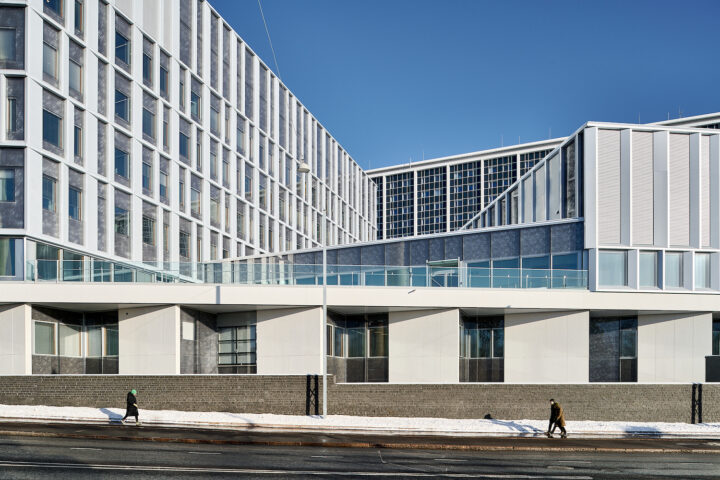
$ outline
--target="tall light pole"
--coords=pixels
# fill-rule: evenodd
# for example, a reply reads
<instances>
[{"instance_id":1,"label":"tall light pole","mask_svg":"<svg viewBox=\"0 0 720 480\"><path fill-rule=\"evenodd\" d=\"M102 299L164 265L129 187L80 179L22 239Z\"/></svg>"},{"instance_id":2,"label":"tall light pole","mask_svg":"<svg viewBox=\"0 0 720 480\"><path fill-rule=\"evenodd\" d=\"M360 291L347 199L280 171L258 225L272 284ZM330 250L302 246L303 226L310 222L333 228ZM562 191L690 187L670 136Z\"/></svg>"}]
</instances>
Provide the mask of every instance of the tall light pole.
<instances>
[{"instance_id":1,"label":"tall light pole","mask_svg":"<svg viewBox=\"0 0 720 480\"><path fill-rule=\"evenodd\" d=\"M324 206L321 211L322 221L322 229L321 241L323 266L322 281L322 297L323 301L322 310L322 324L321 339L322 349L321 353L322 361L322 414L323 418L327 418L327 274L326 241L326 233L327 225L325 220L326 212ZM298 168L298 172L304 174L310 173L310 167L306 162L302 162ZM306 182L308 178L306 175Z\"/></svg>"}]
</instances>

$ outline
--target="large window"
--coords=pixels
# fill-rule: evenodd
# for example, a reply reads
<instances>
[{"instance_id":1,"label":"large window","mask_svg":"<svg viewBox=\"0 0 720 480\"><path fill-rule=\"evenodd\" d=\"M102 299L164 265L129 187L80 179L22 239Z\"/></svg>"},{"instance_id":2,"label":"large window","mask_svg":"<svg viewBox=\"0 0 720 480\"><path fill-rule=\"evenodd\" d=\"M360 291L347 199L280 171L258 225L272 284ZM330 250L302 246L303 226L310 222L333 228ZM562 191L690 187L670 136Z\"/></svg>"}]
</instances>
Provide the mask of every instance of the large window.
<instances>
[{"instance_id":1,"label":"large window","mask_svg":"<svg viewBox=\"0 0 720 480\"><path fill-rule=\"evenodd\" d=\"M181 231L179 233L179 256L185 258L189 258L190 255L189 252L190 235L187 232Z\"/></svg>"},{"instance_id":2,"label":"large window","mask_svg":"<svg viewBox=\"0 0 720 480\"><path fill-rule=\"evenodd\" d=\"M115 210L115 233L121 235L125 236L129 236L130 232L130 222L129 211L116 205Z\"/></svg>"},{"instance_id":3,"label":"large window","mask_svg":"<svg viewBox=\"0 0 720 480\"><path fill-rule=\"evenodd\" d=\"M665 288L683 288L683 252L665 252Z\"/></svg>"},{"instance_id":4,"label":"large window","mask_svg":"<svg viewBox=\"0 0 720 480\"><path fill-rule=\"evenodd\" d=\"M589 347L589 381L594 382L637 382L637 317L612 317L610 318L590 318Z\"/></svg>"},{"instance_id":5,"label":"large window","mask_svg":"<svg viewBox=\"0 0 720 480\"><path fill-rule=\"evenodd\" d=\"M143 161L142 166L142 189L152 192L152 165L151 165Z\"/></svg>"},{"instance_id":6,"label":"large window","mask_svg":"<svg viewBox=\"0 0 720 480\"><path fill-rule=\"evenodd\" d=\"M62 149L62 119L56 115L46 110L43 110L43 140L48 143Z\"/></svg>"},{"instance_id":7,"label":"large window","mask_svg":"<svg viewBox=\"0 0 720 480\"><path fill-rule=\"evenodd\" d=\"M34 354L39 355L56 355L55 323L35 321L34 324Z\"/></svg>"},{"instance_id":8,"label":"large window","mask_svg":"<svg viewBox=\"0 0 720 480\"><path fill-rule=\"evenodd\" d=\"M187 158L188 158L189 154L189 140L188 136L181 132L179 134L179 153L182 157Z\"/></svg>"},{"instance_id":9,"label":"large window","mask_svg":"<svg viewBox=\"0 0 720 480\"><path fill-rule=\"evenodd\" d=\"M74 156L81 159L83 155L83 141L82 128L75 124L73 134Z\"/></svg>"},{"instance_id":10,"label":"large window","mask_svg":"<svg viewBox=\"0 0 720 480\"><path fill-rule=\"evenodd\" d=\"M143 55L143 79L144 83L148 85L152 85L153 77L152 71L153 67L152 57L145 52Z\"/></svg>"},{"instance_id":11,"label":"large window","mask_svg":"<svg viewBox=\"0 0 720 480\"><path fill-rule=\"evenodd\" d=\"M6 276L15 277L15 239L5 237L7 238L0 238L0 276Z\"/></svg>"},{"instance_id":12,"label":"large window","mask_svg":"<svg viewBox=\"0 0 720 480\"><path fill-rule=\"evenodd\" d=\"M711 274L710 261L711 257L709 253L695 253L695 260L694 264L695 268L694 274L695 280L695 289L707 289L711 288Z\"/></svg>"},{"instance_id":13,"label":"large window","mask_svg":"<svg viewBox=\"0 0 720 480\"><path fill-rule=\"evenodd\" d=\"M160 68L159 87L161 96L167 97L168 93L169 79L169 75L168 71L165 67L161 65Z\"/></svg>"},{"instance_id":14,"label":"large window","mask_svg":"<svg viewBox=\"0 0 720 480\"><path fill-rule=\"evenodd\" d=\"M3 27L0 30L0 61L14 61L16 58L16 29Z\"/></svg>"},{"instance_id":15,"label":"large window","mask_svg":"<svg viewBox=\"0 0 720 480\"><path fill-rule=\"evenodd\" d=\"M142 225L143 229L142 233L143 243L151 246L155 246L155 220L147 216L143 216L142 221Z\"/></svg>"},{"instance_id":16,"label":"large window","mask_svg":"<svg viewBox=\"0 0 720 480\"><path fill-rule=\"evenodd\" d=\"M15 170L11 168L0 168L0 202L15 202Z\"/></svg>"},{"instance_id":17,"label":"large window","mask_svg":"<svg viewBox=\"0 0 720 480\"><path fill-rule=\"evenodd\" d=\"M201 118L201 97L193 91L191 91L191 115L197 118Z\"/></svg>"},{"instance_id":18,"label":"large window","mask_svg":"<svg viewBox=\"0 0 720 480\"><path fill-rule=\"evenodd\" d=\"M74 325L58 324L59 342L59 352L60 356L73 357L77 357L81 356L81 335L82 327Z\"/></svg>"},{"instance_id":19,"label":"large window","mask_svg":"<svg viewBox=\"0 0 720 480\"><path fill-rule=\"evenodd\" d=\"M115 37L115 52L116 60L119 60L123 62L127 65L130 65L130 42L125 36L118 32L116 32Z\"/></svg>"},{"instance_id":20,"label":"large window","mask_svg":"<svg viewBox=\"0 0 720 480\"><path fill-rule=\"evenodd\" d=\"M118 327L114 325L101 326L99 325L86 326L87 349L86 352L86 357L98 358L99 357L118 356Z\"/></svg>"},{"instance_id":21,"label":"large window","mask_svg":"<svg viewBox=\"0 0 720 480\"><path fill-rule=\"evenodd\" d=\"M712 355L720 355L720 319L713 319L712 330Z\"/></svg>"},{"instance_id":22,"label":"large window","mask_svg":"<svg viewBox=\"0 0 720 480\"><path fill-rule=\"evenodd\" d=\"M81 33L84 31L84 19L83 2L80 0L75 0L74 19L74 23L76 32Z\"/></svg>"},{"instance_id":23,"label":"large window","mask_svg":"<svg viewBox=\"0 0 720 480\"><path fill-rule=\"evenodd\" d=\"M49 10L62 17L63 15L63 0L46 0L43 2L46 10Z\"/></svg>"},{"instance_id":24,"label":"large window","mask_svg":"<svg viewBox=\"0 0 720 480\"><path fill-rule=\"evenodd\" d=\"M143 108L143 134L155 140L155 114L150 110Z\"/></svg>"},{"instance_id":25,"label":"large window","mask_svg":"<svg viewBox=\"0 0 720 480\"><path fill-rule=\"evenodd\" d=\"M249 323L244 325L231 327L221 328L219 332L218 357L219 373L256 373L256 324Z\"/></svg>"},{"instance_id":26,"label":"large window","mask_svg":"<svg viewBox=\"0 0 720 480\"><path fill-rule=\"evenodd\" d=\"M200 215L201 209L201 200L200 191L194 188L191 188L191 212L197 215Z\"/></svg>"},{"instance_id":27,"label":"large window","mask_svg":"<svg viewBox=\"0 0 720 480\"><path fill-rule=\"evenodd\" d=\"M627 286L627 251L600 251L598 260L599 272L599 285L602 287L620 287Z\"/></svg>"},{"instance_id":28,"label":"large window","mask_svg":"<svg viewBox=\"0 0 720 480\"><path fill-rule=\"evenodd\" d=\"M52 212L56 212L57 198L56 187L57 189L57 180L47 175L43 175L42 190L42 201L43 209Z\"/></svg>"},{"instance_id":29,"label":"large window","mask_svg":"<svg viewBox=\"0 0 720 480\"><path fill-rule=\"evenodd\" d=\"M71 59L70 58L69 65L69 88L73 91L77 93L83 93L82 72L82 66L78 63Z\"/></svg>"},{"instance_id":30,"label":"large window","mask_svg":"<svg viewBox=\"0 0 720 480\"><path fill-rule=\"evenodd\" d=\"M48 76L54 79L57 79L58 51L55 47L47 43L43 43L43 73Z\"/></svg>"},{"instance_id":31,"label":"large window","mask_svg":"<svg viewBox=\"0 0 720 480\"><path fill-rule=\"evenodd\" d=\"M128 152L115 148L115 173L127 179L131 178L130 177L129 170L129 156Z\"/></svg>"},{"instance_id":32,"label":"large window","mask_svg":"<svg viewBox=\"0 0 720 480\"><path fill-rule=\"evenodd\" d=\"M130 119L130 110L129 99L127 95L119 90L115 90L115 115L120 118L129 123Z\"/></svg>"},{"instance_id":33,"label":"large window","mask_svg":"<svg viewBox=\"0 0 720 480\"><path fill-rule=\"evenodd\" d=\"M657 252L640 252L639 257L639 286L642 288L655 288L658 286L657 275Z\"/></svg>"},{"instance_id":34,"label":"large window","mask_svg":"<svg viewBox=\"0 0 720 480\"><path fill-rule=\"evenodd\" d=\"M17 116L18 110L17 99L14 97L7 97L7 132L10 134L17 132Z\"/></svg>"},{"instance_id":35,"label":"large window","mask_svg":"<svg viewBox=\"0 0 720 480\"><path fill-rule=\"evenodd\" d=\"M372 315L333 315L326 331L327 339L327 356L338 357L341 361L333 360L333 373L348 382L388 382L388 356L389 350L388 323L387 314L376 314Z\"/></svg>"},{"instance_id":36,"label":"large window","mask_svg":"<svg viewBox=\"0 0 720 480\"><path fill-rule=\"evenodd\" d=\"M80 222L82 218L82 193L80 189L73 187L69 187L68 212L70 218Z\"/></svg>"},{"instance_id":37,"label":"large window","mask_svg":"<svg viewBox=\"0 0 720 480\"><path fill-rule=\"evenodd\" d=\"M160 171L159 178L159 187L160 191L159 191L161 199L165 199L169 198L168 195L168 175L166 172Z\"/></svg>"},{"instance_id":38,"label":"large window","mask_svg":"<svg viewBox=\"0 0 720 480\"><path fill-rule=\"evenodd\" d=\"M504 317L469 317L463 316L460 323L460 381L467 382L502 382L504 378Z\"/></svg>"}]
</instances>

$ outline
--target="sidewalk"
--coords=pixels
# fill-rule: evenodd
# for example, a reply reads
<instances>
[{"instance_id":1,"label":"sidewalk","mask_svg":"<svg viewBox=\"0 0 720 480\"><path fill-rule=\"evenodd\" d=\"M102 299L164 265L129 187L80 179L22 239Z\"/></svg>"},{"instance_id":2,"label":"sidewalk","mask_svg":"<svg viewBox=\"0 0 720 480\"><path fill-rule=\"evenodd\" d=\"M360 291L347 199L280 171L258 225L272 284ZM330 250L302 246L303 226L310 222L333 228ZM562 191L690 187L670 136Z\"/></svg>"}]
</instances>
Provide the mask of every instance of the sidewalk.
<instances>
[{"instance_id":1,"label":"sidewalk","mask_svg":"<svg viewBox=\"0 0 720 480\"><path fill-rule=\"evenodd\" d=\"M377 417L360 417L333 415L327 417L262 414L245 414L221 412L188 412L161 410L145 410L140 408L140 418L143 426L191 429L210 429L239 431L385 435L452 437L541 437L547 428L548 420L507 420ZM657 438L720 439L720 423L702 424L580 421L568 421L566 428L571 438L623 438L634 437ZM117 422L124 416L124 409L109 408L0 405L0 429L3 422L72 423L102 425Z\"/></svg>"}]
</instances>

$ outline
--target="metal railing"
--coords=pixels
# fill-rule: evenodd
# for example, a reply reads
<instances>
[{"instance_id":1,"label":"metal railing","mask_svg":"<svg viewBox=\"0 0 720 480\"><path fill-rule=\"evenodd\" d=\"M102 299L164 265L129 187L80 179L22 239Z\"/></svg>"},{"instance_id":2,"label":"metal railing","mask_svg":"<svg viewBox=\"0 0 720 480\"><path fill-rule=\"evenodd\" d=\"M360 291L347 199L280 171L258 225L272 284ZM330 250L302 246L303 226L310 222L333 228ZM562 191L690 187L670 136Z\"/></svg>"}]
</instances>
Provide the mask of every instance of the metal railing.
<instances>
[{"instance_id":1,"label":"metal railing","mask_svg":"<svg viewBox=\"0 0 720 480\"><path fill-rule=\"evenodd\" d=\"M215 263L169 263L161 265L159 271L98 260L33 260L26 263L26 280L33 282L137 283L172 283L185 282L215 284L274 285L323 285L322 265L276 264L255 264L227 262ZM383 266L327 265L327 284L346 286L391 286L459 288L504 288L587 289L587 270L561 270L506 268L417 266Z\"/></svg>"}]
</instances>

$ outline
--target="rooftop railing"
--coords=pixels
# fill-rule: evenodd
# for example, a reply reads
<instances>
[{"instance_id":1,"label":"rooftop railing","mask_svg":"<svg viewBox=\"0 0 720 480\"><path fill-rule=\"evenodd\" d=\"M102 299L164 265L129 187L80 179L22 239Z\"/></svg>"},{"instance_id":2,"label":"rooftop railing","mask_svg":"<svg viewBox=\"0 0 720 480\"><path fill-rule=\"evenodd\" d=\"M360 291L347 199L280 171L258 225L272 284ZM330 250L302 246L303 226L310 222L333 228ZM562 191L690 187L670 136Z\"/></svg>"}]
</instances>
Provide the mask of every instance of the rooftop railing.
<instances>
[{"instance_id":1,"label":"rooftop railing","mask_svg":"<svg viewBox=\"0 0 720 480\"><path fill-rule=\"evenodd\" d=\"M227 262L198 264L193 263L165 264L161 272L104 261L56 260L34 260L26 263L26 281L35 282L135 283L185 283L260 285L323 285L323 265L273 264L252 264ZM542 269L420 266L381 266L327 265L327 284L344 286L478 288L534 288L557 289L587 289L587 270L552 270Z\"/></svg>"}]
</instances>

